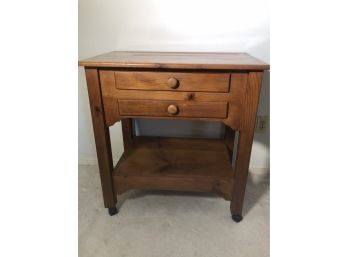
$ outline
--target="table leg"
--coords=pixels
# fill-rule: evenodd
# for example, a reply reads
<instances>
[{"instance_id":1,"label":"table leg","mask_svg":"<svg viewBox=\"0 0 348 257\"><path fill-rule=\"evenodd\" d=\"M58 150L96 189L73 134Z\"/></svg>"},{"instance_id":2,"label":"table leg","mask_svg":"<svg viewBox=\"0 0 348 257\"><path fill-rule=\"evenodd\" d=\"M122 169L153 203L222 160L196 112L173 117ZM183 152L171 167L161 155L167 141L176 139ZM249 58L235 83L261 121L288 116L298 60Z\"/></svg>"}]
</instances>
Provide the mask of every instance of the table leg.
<instances>
[{"instance_id":1,"label":"table leg","mask_svg":"<svg viewBox=\"0 0 348 257\"><path fill-rule=\"evenodd\" d=\"M124 119L121 121L122 125L122 131L123 139L124 149L125 151L131 148L132 147L133 133L132 119L130 118L126 118L128 119Z\"/></svg>"},{"instance_id":2,"label":"table leg","mask_svg":"<svg viewBox=\"0 0 348 257\"><path fill-rule=\"evenodd\" d=\"M228 150L229 151L230 161L232 163L233 156L233 152L235 136L235 131L231 128L229 126L225 125L225 133L224 140Z\"/></svg>"},{"instance_id":3,"label":"table leg","mask_svg":"<svg viewBox=\"0 0 348 257\"><path fill-rule=\"evenodd\" d=\"M105 117L103 107L100 84L99 79L98 70L95 68L89 68L85 68L90 105L95 140L98 160L101 182L104 202L104 206L109 209L109 214L113 215L117 213L116 205L117 201L117 197L114 190L112 177L113 165L111 146L110 139L109 129L105 122Z\"/></svg>"},{"instance_id":4,"label":"table leg","mask_svg":"<svg viewBox=\"0 0 348 257\"><path fill-rule=\"evenodd\" d=\"M246 87L241 127L239 132L234 179L234 183L230 208L233 220L239 223L242 219L242 210L247 180L254 133L255 124L260 92L262 77L262 72L249 72L248 81Z\"/></svg>"}]
</instances>

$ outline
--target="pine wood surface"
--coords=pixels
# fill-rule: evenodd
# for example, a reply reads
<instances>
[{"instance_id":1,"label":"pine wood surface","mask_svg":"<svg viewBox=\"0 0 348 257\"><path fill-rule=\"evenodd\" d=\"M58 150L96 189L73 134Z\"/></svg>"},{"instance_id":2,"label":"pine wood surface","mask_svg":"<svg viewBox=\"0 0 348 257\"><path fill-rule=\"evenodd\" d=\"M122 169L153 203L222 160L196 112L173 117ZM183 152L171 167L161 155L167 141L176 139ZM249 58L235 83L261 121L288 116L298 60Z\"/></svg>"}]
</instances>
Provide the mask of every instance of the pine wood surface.
<instances>
[{"instance_id":1,"label":"pine wood surface","mask_svg":"<svg viewBox=\"0 0 348 257\"><path fill-rule=\"evenodd\" d=\"M230 199L232 184L233 171L230 162L229 152L223 141L211 139L190 139L168 138L144 137L135 137L132 148L124 152L113 173L114 181L118 192L121 193L131 188L150 189L163 189L211 192L222 194L226 199Z\"/></svg>"},{"instance_id":2,"label":"pine wood surface","mask_svg":"<svg viewBox=\"0 0 348 257\"><path fill-rule=\"evenodd\" d=\"M197 102L175 101L165 101L143 100L118 100L119 107L119 111L120 115L127 116L135 116L139 117L143 116L162 117L187 117L210 118L225 118L227 115L227 102Z\"/></svg>"},{"instance_id":3,"label":"pine wood surface","mask_svg":"<svg viewBox=\"0 0 348 257\"><path fill-rule=\"evenodd\" d=\"M151 90L154 91L158 90L171 91L185 91L218 92L229 92L230 74L228 73L213 73L191 72L154 72L140 71L136 72L124 71L115 71L115 80L116 88L121 89Z\"/></svg>"},{"instance_id":4,"label":"pine wood surface","mask_svg":"<svg viewBox=\"0 0 348 257\"><path fill-rule=\"evenodd\" d=\"M222 69L245 70L269 70L269 65L253 57L246 53L217 53L179 52L121 52L115 51L79 61L79 65L87 67L104 67L127 68L154 68L187 69Z\"/></svg>"}]
</instances>

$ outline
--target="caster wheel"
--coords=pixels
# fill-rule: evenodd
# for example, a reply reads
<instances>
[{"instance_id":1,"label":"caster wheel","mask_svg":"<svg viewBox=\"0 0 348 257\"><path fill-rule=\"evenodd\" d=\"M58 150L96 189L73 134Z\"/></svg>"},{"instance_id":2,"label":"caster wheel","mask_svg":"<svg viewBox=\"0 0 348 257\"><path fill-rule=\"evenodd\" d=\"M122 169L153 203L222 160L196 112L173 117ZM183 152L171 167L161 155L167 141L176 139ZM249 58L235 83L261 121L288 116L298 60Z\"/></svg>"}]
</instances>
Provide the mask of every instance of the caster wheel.
<instances>
[{"instance_id":1,"label":"caster wheel","mask_svg":"<svg viewBox=\"0 0 348 257\"><path fill-rule=\"evenodd\" d=\"M237 214L233 214L232 217L233 221L237 222L236 223L240 222L243 218L242 215Z\"/></svg>"},{"instance_id":2,"label":"caster wheel","mask_svg":"<svg viewBox=\"0 0 348 257\"><path fill-rule=\"evenodd\" d=\"M118 212L117 208L115 207L111 208L108 208L108 212L110 216L113 216L117 214Z\"/></svg>"}]
</instances>

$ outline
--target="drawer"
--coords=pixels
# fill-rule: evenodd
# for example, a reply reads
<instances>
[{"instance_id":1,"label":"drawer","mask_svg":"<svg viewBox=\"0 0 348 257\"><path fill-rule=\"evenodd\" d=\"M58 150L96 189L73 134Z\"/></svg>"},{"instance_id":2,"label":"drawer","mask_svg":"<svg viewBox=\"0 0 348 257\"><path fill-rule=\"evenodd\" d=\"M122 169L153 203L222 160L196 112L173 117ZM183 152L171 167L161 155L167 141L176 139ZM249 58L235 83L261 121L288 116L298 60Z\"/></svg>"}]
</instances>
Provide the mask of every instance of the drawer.
<instances>
[{"instance_id":1,"label":"drawer","mask_svg":"<svg viewBox=\"0 0 348 257\"><path fill-rule=\"evenodd\" d=\"M191 73L169 72L145 72L141 71L137 72L121 71L115 71L115 80L116 88L121 89L151 90L189 91L202 92L229 92L230 77L230 73Z\"/></svg>"},{"instance_id":2,"label":"drawer","mask_svg":"<svg viewBox=\"0 0 348 257\"><path fill-rule=\"evenodd\" d=\"M174 116L183 117L211 118L226 118L227 114L227 109L228 105L227 102L197 102L175 101L164 101L142 100L118 100L119 110L120 115L125 116L145 116L166 117L170 117Z\"/></svg>"}]
</instances>

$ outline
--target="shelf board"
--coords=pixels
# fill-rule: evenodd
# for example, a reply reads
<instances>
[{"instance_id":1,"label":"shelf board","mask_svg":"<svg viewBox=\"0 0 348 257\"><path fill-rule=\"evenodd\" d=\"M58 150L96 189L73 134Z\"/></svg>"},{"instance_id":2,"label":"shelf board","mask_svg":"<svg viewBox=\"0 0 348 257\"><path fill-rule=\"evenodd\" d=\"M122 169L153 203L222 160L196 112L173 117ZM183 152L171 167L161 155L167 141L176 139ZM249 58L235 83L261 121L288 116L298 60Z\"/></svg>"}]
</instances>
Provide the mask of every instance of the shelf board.
<instances>
[{"instance_id":1,"label":"shelf board","mask_svg":"<svg viewBox=\"0 0 348 257\"><path fill-rule=\"evenodd\" d=\"M186 139L170 138L148 137L135 137L131 149L124 152L113 172L114 183L117 193L122 193L131 188L146 189L178 190L185 191L212 192L222 194L226 199L230 198L232 184L233 182L233 172L227 147L222 140L210 139Z\"/></svg>"}]
</instances>

